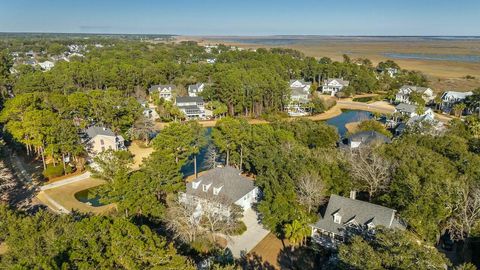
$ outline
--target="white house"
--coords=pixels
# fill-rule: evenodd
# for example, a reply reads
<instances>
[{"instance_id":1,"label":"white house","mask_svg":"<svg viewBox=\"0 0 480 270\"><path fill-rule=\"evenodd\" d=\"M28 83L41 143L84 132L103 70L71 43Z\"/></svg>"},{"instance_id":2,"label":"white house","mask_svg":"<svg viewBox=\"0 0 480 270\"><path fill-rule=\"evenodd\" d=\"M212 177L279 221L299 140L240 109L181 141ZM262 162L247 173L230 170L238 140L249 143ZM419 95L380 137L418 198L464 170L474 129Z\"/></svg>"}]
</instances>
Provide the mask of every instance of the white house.
<instances>
[{"instance_id":1,"label":"white house","mask_svg":"<svg viewBox=\"0 0 480 270\"><path fill-rule=\"evenodd\" d=\"M322 87L322 93L326 94L330 94L331 96L335 96L338 92L342 91L345 87L349 86L349 81L344 80L341 78L332 78L330 79L324 80Z\"/></svg>"},{"instance_id":2,"label":"white house","mask_svg":"<svg viewBox=\"0 0 480 270\"><path fill-rule=\"evenodd\" d=\"M409 104L405 103L401 103L395 107L395 112L397 112L410 118L417 116L424 117L422 118L434 120L434 113L432 109L430 108L425 107L422 114L419 115L417 111L417 105Z\"/></svg>"},{"instance_id":3,"label":"white house","mask_svg":"<svg viewBox=\"0 0 480 270\"><path fill-rule=\"evenodd\" d=\"M426 103L428 103L432 101L435 97L433 93L433 90L427 87L412 86L408 85L405 85L400 88L395 97L395 101L398 103L404 103L411 104L412 102L410 99L410 95L413 91L414 92L421 94Z\"/></svg>"},{"instance_id":4,"label":"white house","mask_svg":"<svg viewBox=\"0 0 480 270\"><path fill-rule=\"evenodd\" d=\"M52 68L53 68L55 64L53 62L46 60L48 61L41 62L37 64L41 67L42 70L48 71Z\"/></svg>"},{"instance_id":5,"label":"white house","mask_svg":"<svg viewBox=\"0 0 480 270\"><path fill-rule=\"evenodd\" d=\"M251 208L258 200L259 190L254 184L253 180L242 175L241 174L240 170L232 167L218 167L201 174L198 178L191 182L186 184L186 192L182 195L181 200L185 203L196 203L200 200L218 204L219 202L228 206L232 204L238 205L244 211ZM228 211L224 214L229 215Z\"/></svg>"},{"instance_id":6,"label":"white house","mask_svg":"<svg viewBox=\"0 0 480 270\"><path fill-rule=\"evenodd\" d=\"M451 91L447 91L442 94L441 98L442 102L441 106L442 110L447 110L451 109L454 104L464 101L467 97L473 95L473 92L463 92Z\"/></svg>"},{"instance_id":7,"label":"white house","mask_svg":"<svg viewBox=\"0 0 480 270\"><path fill-rule=\"evenodd\" d=\"M188 87L188 95L191 97L197 97L199 93L203 92L205 85L204 83L196 83L198 84L190 85Z\"/></svg>"},{"instance_id":8,"label":"white house","mask_svg":"<svg viewBox=\"0 0 480 270\"><path fill-rule=\"evenodd\" d=\"M175 100L175 105L186 115L187 119L205 119L205 111L204 102L202 97L194 97L188 96L190 97L177 97Z\"/></svg>"},{"instance_id":9,"label":"white house","mask_svg":"<svg viewBox=\"0 0 480 270\"><path fill-rule=\"evenodd\" d=\"M308 83L302 80L290 80L290 87L291 91L289 104L287 106L287 110L290 116L299 116L306 115L305 106L310 100L310 93L311 83Z\"/></svg>"},{"instance_id":10,"label":"white house","mask_svg":"<svg viewBox=\"0 0 480 270\"><path fill-rule=\"evenodd\" d=\"M396 210L371 203L355 199L355 192L351 192L351 199L333 194L331 195L325 212L316 223L311 225L312 231L312 239L318 243L326 247L335 248L337 244L343 241L350 235L362 232L375 233L375 227L380 226L387 228L393 228L404 229L405 227L396 216Z\"/></svg>"},{"instance_id":11,"label":"white house","mask_svg":"<svg viewBox=\"0 0 480 270\"><path fill-rule=\"evenodd\" d=\"M94 155L104 151L110 149L117 151L118 150L122 150L126 149L124 142L124 138L120 135L116 135L113 131L105 127L101 127L91 126L85 130L86 137L85 140L85 144L88 152L92 155Z\"/></svg>"},{"instance_id":12,"label":"white house","mask_svg":"<svg viewBox=\"0 0 480 270\"><path fill-rule=\"evenodd\" d=\"M177 88L173 85L152 85L149 89L149 94L151 95L154 93L158 92L160 98L162 98L168 101L171 101L173 96L173 91Z\"/></svg>"}]
</instances>

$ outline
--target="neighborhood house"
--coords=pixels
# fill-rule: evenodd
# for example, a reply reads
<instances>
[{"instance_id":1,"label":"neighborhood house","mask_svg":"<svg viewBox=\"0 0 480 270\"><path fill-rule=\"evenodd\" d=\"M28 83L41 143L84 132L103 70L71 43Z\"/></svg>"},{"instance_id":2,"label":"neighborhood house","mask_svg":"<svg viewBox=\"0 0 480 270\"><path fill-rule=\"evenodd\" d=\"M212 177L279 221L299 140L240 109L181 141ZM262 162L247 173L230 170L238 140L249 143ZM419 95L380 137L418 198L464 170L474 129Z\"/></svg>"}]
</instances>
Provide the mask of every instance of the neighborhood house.
<instances>
[{"instance_id":1,"label":"neighborhood house","mask_svg":"<svg viewBox=\"0 0 480 270\"><path fill-rule=\"evenodd\" d=\"M371 203L355 199L355 192L351 192L351 198L342 197L338 195L332 194L330 198L324 214L316 223L311 225L312 229L312 239L322 245L329 247L335 247L337 243L345 240L349 235L361 232L367 232L374 233L377 226L382 226L388 228L392 228L405 229L396 216L396 210Z\"/></svg>"},{"instance_id":2,"label":"neighborhood house","mask_svg":"<svg viewBox=\"0 0 480 270\"><path fill-rule=\"evenodd\" d=\"M419 107L416 105L403 103L399 103L395 108L395 112L401 114L410 118L417 116L422 116L422 117L434 119L434 113L432 109L430 108L425 107L421 113L417 108Z\"/></svg>"},{"instance_id":3,"label":"neighborhood house","mask_svg":"<svg viewBox=\"0 0 480 270\"><path fill-rule=\"evenodd\" d=\"M330 94L331 96L335 96L338 92L342 91L345 87L349 86L349 81L346 81L340 78L332 78L334 79L330 79L324 80L322 87L322 93L326 94Z\"/></svg>"},{"instance_id":4,"label":"neighborhood house","mask_svg":"<svg viewBox=\"0 0 480 270\"><path fill-rule=\"evenodd\" d=\"M399 103L403 103L412 104L412 102L410 98L411 93L419 93L425 101L427 103L431 102L434 98L433 90L427 87L412 86L408 85L405 85L400 88L395 97L395 102Z\"/></svg>"},{"instance_id":5,"label":"neighborhood house","mask_svg":"<svg viewBox=\"0 0 480 270\"><path fill-rule=\"evenodd\" d=\"M232 167L218 167L206 172L196 179L186 185L186 192L181 195L181 201L185 203L196 203L200 200L204 202L208 202L214 204L222 203L227 205L236 204L244 210L250 209L257 200L259 189L254 185L253 180L241 175L241 171ZM197 208L201 208L201 204L197 204ZM230 213L226 212L227 216ZM196 210L201 211L201 209Z\"/></svg>"},{"instance_id":6,"label":"neighborhood house","mask_svg":"<svg viewBox=\"0 0 480 270\"><path fill-rule=\"evenodd\" d=\"M205 111L204 102L202 97L177 97L175 101L175 105L185 114L187 119L205 119Z\"/></svg>"},{"instance_id":7,"label":"neighborhood house","mask_svg":"<svg viewBox=\"0 0 480 270\"><path fill-rule=\"evenodd\" d=\"M190 85L188 87L188 95L191 97L197 97L199 93L203 92L205 85L204 83L196 83L198 84Z\"/></svg>"},{"instance_id":8,"label":"neighborhood house","mask_svg":"<svg viewBox=\"0 0 480 270\"><path fill-rule=\"evenodd\" d=\"M291 94L290 97L290 102L287 107L288 112L292 116L306 115L307 114L305 110L306 105L310 100L310 91L311 83L307 83L302 80L291 80L290 83Z\"/></svg>"},{"instance_id":9,"label":"neighborhood house","mask_svg":"<svg viewBox=\"0 0 480 270\"><path fill-rule=\"evenodd\" d=\"M474 94L472 93L474 92L464 92L450 91L446 91L441 97L442 102L441 105L441 109L444 111L448 111L452 108L454 104L461 102L462 102L468 97Z\"/></svg>"},{"instance_id":10,"label":"neighborhood house","mask_svg":"<svg viewBox=\"0 0 480 270\"><path fill-rule=\"evenodd\" d=\"M389 138L382 134L378 132L374 131L362 131L354 134L347 138L346 143L343 145L345 146L352 149L360 147L377 143L390 143L391 141Z\"/></svg>"},{"instance_id":11,"label":"neighborhood house","mask_svg":"<svg viewBox=\"0 0 480 270\"><path fill-rule=\"evenodd\" d=\"M154 85L150 87L149 91L150 95L157 92L159 93L159 97L164 99L168 101L172 101L173 91L177 88L173 85Z\"/></svg>"},{"instance_id":12,"label":"neighborhood house","mask_svg":"<svg viewBox=\"0 0 480 270\"><path fill-rule=\"evenodd\" d=\"M87 137L85 142L87 146L88 152L93 155L97 154L108 149L116 150L122 150L126 149L124 143L124 139L121 135L116 135L113 131L109 129L104 127L99 127L93 126L86 129L85 133Z\"/></svg>"}]
</instances>

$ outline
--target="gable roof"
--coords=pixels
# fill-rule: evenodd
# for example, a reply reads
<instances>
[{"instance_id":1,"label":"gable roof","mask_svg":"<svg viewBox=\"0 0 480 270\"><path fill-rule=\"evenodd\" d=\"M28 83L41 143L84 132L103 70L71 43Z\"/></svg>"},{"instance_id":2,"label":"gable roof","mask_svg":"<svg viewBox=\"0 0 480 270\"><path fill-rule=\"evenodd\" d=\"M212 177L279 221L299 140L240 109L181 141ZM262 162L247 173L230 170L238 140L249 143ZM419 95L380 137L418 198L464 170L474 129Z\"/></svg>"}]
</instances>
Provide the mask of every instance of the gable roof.
<instances>
[{"instance_id":1,"label":"gable roof","mask_svg":"<svg viewBox=\"0 0 480 270\"><path fill-rule=\"evenodd\" d=\"M213 192L213 188L218 188L222 187L219 193L220 196L222 196L232 203L237 201L255 188L254 184L252 180L240 174L240 170L230 167L218 167L208 171L199 177L193 182L187 183L186 192L188 194L206 198L214 196ZM202 185L211 185L206 193L202 190ZM200 183L200 184L195 190L193 187L193 183Z\"/></svg>"},{"instance_id":2,"label":"gable roof","mask_svg":"<svg viewBox=\"0 0 480 270\"><path fill-rule=\"evenodd\" d=\"M469 96L473 95L473 92L469 91L469 92L448 91L444 92L441 98L443 99L441 100L450 99L461 100L466 98Z\"/></svg>"},{"instance_id":3,"label":"gable roof","mask_svg":"<svg viewBox=\"0 0 480 270\"><path fill-rule=\"evenodd\" d=\"M405 90L410 89L412 91L420 93L423 93L429 89L431 88L425 87L416 86L408 85L404 85L399 89L401 90Z\"/></svg>"},{"instance_id":4,"label":"gable roof","mask_svg":"<svg viewBox=\"0 0 480 270\"><path fill-rule=\"evenodd\" d=\"M349 85L349 81L341 79L342 78L330 78L326 80L325 79L324 84L330 84L334 81L336 81L343 86L347 86Z\"/></svg>"},{"instance_id":5,"label":"gable roof","mask_svg":"<svg viewBox=\"0 0 480 270\"><path fill-rule=\"evenodd\" d=\"M167 89L171 90L171 91L175 89L176 87L175 85L169 84L164 85L158 84L160 85L152 85L149 89L149 91L150 93L161 90L162 89Z\"/></svg>"},{"instance_id":6,"label":"gable roof","mask_svg":"<svg viewBox=\"0 0 480 270\"><path fill-rule=\"evenodd\" d=\"M98 135L110 136L114 137L116 136L114 132L111 129L104 127L91 126L85 130L85 132L89 138L93 138Z\"/></svg>"},{"instance_id":7,"label":"gable roof","mask_svg":"<svg viewBox=\"0 0 480 270\"><path fill-rule=\"evenodd\" d=\"M417 108L417 106L413 104L401 103L400 102L395 108L397 111L407 113L415 113Z\"/></svg>"},{"instance_id":8,"label":"gable roof","mask_svg":"<svg viewBox=\"0 0 480 270\"><path fill-rule=\"evenodd\" d=\"M395 210L382 206L359 200L356 200L332 194L328 203L324 216L317 221L313 226L339 235L343 235L346 223L351 222L353 219L359 225L365 226L374 220L375 227L380 225L389 228L402 228L402 227L395 218ZM340 224L334 222L333 214L339 213L341 217L341 221Z\"/></svg>"},{"instance_id":9,"label":"gable roof","mask_svg":"<svg viewBox=\"0 0 480 270\"><path fill-rule=\"evenodd\" d=\"M204 87L204 83L196 83L198 84L189 85L188 88L188 92L198 92L203 85Z\"/></svg>"},{"instance_id":10,"label":"gable roof","mask_svg":"<svg viewBox=\"0 0 480 270\"><path fill-rule=\"evenodd\" d=\"M362 131L354 134L349 137L349 141L360 142L365 144L369 144L373 142L377 142L390 143L391 141L389 138L382 134L376 131Z\"/></svg>"}]
</instances>

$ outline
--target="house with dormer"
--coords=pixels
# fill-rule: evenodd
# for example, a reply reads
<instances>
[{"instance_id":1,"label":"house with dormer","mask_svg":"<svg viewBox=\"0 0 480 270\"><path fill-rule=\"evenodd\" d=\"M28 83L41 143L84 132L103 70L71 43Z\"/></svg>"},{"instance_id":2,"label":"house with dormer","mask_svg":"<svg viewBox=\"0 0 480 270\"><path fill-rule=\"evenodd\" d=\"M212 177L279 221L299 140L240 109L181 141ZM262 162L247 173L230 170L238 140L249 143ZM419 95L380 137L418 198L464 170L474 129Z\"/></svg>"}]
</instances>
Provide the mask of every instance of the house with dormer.
<instances>
[{"instance_id":1,"label":"house with dormer","mask_svg":"<svg viewBox=\"0 0 480 270\"><path fill-rule=\"evenodd\" d=\"M331 94L329 95L334 96L339 92L341 92L344 88L349 86L349 81L343 80L343 78L329 78L331 79L324 80L321 90L323 94Z\"/></svg>"},{"instance_id":2,"label":"house with dormer","mask_svg":"<svg viewBox=\"0 0 480 270\"><path fill-rule=\"evenodd\" d=\"M239 206L244 211L251 208L257 201L259 190L254 184L253 180L242 175L240 170L229 166L225 167L218 167L205 172L193 181L186 184L186 192L181 195L181 201L185 203L196 203L200 207L199 201L208 202L212 204L216 204L220 203L225 205L226 207L233 204Z\"/></svg>"},{"instance_id":3,"label":"house with dormer","mask_svg":"<svg viewBox=\"0 0 480 270\"><path fill-rule=\"evenodd\" d=\"M433 101L435 97L432 89L427 87L414 86L408 85L403 85L398 91L395 97L395 102L400 103L412 104L413 103L410 98L410 97L412 93L416 93L420 94L427 104L432 101Z\"/></svg>"},{"instance_id":4,"label":"house with dormer","mask_svg":"<svg viewBox=\"0 0 480 270\"><path fill-rule=\"evenodd\" d=\"M349 236L353 234L364 233L375 233L375 228L381 226L388 228L393 228L404 229L405 227L396 216L396 210L371 203L355 199L355 192L352 192L351 197L348 198L333 194L330 198L325 212L316 223L311 225L312 231L312 239L322 245L329 247L336 247L336 244L343 242Z\"/></svg>"},{"instance_id":5,"label":"house with dormer","mask_svg":"<svg viewBox=\"0 0 480 270\"><path fill-rule=\"evenodd\" d=\"M164 99L168 101L171 101L173 96L173 93L176 88L175 85L152 85L149 89L149 93L150 95L157 94L158 92L159 97Z\"/></svg>"}]
</instances>

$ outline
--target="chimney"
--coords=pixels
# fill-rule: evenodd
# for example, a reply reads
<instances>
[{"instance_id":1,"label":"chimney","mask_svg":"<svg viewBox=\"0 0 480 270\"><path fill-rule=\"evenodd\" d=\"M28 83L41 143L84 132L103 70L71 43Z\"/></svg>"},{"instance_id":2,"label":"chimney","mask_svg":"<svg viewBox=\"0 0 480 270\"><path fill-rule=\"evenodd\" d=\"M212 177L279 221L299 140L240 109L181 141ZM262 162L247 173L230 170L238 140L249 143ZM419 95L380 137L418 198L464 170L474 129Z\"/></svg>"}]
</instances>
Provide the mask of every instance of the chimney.
<instances>
[{"instance_id":1,"label":"chimney","mask_svg":"<svg viewBox=\"0 0 480 270\"><path fill-rule=\"evenodd\" d=\"M350 190L350 199L351 199L355 200L356 198L356 191L352 190L351 192Z\"/></svg>"}]
</instances>

